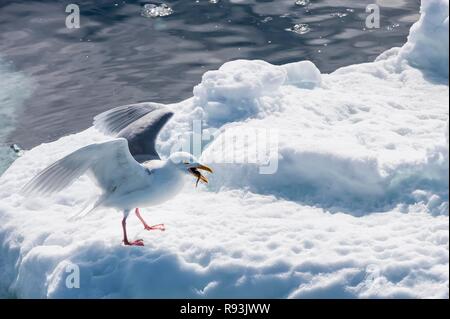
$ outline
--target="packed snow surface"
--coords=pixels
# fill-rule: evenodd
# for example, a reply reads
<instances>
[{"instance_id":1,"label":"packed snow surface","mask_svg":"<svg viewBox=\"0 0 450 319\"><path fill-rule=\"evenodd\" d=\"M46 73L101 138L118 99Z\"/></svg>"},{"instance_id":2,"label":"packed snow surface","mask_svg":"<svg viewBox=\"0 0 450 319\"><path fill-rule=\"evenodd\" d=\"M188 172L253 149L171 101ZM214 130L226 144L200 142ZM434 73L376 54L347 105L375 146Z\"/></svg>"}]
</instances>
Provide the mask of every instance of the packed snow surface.
<instances>
[{"instance_id":1,"label":"packed snow surface","mask_svg":"<svg viewBox=\"0 0 450 319\"><path fill-rule=\"evenodd\" d=\"M375 62L342 68L331 74L323 74L308 60L276 67L264 61L231 61L218 70L206 72L190 99L171 106L178 112L164 129L159 140L159 152L165 156L191 137L192 121L202 119L204 132L215 137L202 154L202 160L216 169L209 186L195 189L193 179L188 179L183 193L161 206L143 209L143 213L152 223L166 223L167 232L146 232L135 218L129 218L129 234L145 240L146 247L125 247L121 245L121 212L101 210L79 220L70 219L97 190L86 176L61 193L48 198L25 199L17 192L33 176L55 160L85 145L109 139L93 128L32 149L16 161L0 179L0 294L5 297L67 298L176 297L370 298L374 297L449 298L448 142L448 0L423 0L420 20L413 26L407 43L382 54ZM229 160L244 159L262 140L267 147L264 159L234 163ZM78 266L80 283L78 289L66 283ZM244 136L242 143L226 144L230 136ZM269 133L260 138L251 133L263 129Z\"/></svg>"}]
</instances>

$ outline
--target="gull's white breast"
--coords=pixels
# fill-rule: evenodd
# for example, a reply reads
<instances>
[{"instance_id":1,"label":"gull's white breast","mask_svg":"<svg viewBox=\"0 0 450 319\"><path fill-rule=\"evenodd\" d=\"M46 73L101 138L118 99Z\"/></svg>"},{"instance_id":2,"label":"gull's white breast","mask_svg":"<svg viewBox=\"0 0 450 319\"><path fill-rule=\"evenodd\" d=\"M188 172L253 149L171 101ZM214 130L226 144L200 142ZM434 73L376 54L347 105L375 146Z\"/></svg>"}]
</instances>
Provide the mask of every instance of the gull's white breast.
<instances>
[{"instance_id":1,"label":"gull's white breast","mask_svg":"<svg viewBox=\"0 0 450 319\"><path fill-rule=\"evenodd\" d=\"M139 207L147 207L160 204L172 198L180 192L184 184L184 174L173 166L161 161L151 161L143 165L142 176L137 177L140 181L136 188L136 182L131 179L120 185L108 198L104 204L106 206L127 210Z\"/></svg>"}]
</instances>

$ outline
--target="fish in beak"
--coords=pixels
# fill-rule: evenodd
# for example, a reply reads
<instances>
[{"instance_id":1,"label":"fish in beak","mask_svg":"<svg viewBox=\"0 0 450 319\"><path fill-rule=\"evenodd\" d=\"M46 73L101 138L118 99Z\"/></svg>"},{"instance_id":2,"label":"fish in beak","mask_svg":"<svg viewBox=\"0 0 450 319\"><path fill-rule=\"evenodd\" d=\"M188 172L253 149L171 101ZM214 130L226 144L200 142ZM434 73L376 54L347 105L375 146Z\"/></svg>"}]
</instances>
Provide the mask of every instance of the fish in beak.
<instances>
[{"instance_id":1,"label":"fish in beak","mask_svg":"<svg viewBox=\"0 0 450 319\"><path fill-rule=\"evenodd\" d=\"M197 178L196 184L196 188L201 180L202 183L208 184L208 179L199 171L202 170L203 170L210 173L213 173L213 170L207 166L205 165L200 164L196 164L195 166L189 168L189 172L194 176Z\"/></svg>"}]
</instances>

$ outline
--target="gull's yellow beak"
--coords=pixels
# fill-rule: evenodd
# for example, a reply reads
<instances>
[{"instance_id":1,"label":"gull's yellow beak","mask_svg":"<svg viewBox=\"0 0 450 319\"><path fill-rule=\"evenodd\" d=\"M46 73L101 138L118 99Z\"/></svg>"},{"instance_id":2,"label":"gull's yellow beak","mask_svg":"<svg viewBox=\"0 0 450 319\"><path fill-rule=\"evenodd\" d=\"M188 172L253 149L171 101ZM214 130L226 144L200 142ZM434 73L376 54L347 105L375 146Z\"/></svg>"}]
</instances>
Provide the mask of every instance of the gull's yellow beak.
<instances>
[{"instance_id":1,"label":"gull's yellow beak","mask_svg":"<svg viewBox=\"0 0 450 319\"><path fill-rule=\"evenodd\" d=\"M213 170L209 167L205 165L200 164L195 168L206 171L210 173L213 173Z\"/></svg>"},{"instance_id":2,"label":"gull's yellow beak","mask_svg":"<svg viewBox=\"0 0 450 319\"><path fill-rule=\"evenodd\" d=\"M199 164L194 167L190 168L189 167L189 172L197 178L196 185L197 188L199 181L200 181L206 184L208 183L208 179L204 176L203 176L199 170L203 170L209 172L209 173L213 173L213 170L209 167L205 165Z\"/></svg>"}]
</instances>

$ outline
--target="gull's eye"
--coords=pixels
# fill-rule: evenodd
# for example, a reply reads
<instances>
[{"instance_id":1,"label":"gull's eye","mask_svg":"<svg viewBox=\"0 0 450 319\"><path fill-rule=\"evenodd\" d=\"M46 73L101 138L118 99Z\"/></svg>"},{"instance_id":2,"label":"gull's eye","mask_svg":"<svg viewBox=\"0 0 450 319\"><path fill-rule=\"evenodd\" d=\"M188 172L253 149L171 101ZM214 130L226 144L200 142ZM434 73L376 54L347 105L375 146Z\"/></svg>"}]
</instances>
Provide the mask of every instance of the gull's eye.
<instances>
[{"instance_id":1,"label":"gull's eye","mask_svg":"<svg viewBox=\"0 0 450 319\"><path fill-rule=\"evenodd\" d=\"M190 163L187 161L183 161L183 164L188 165Z\"/></svg>"}]
</instances>

